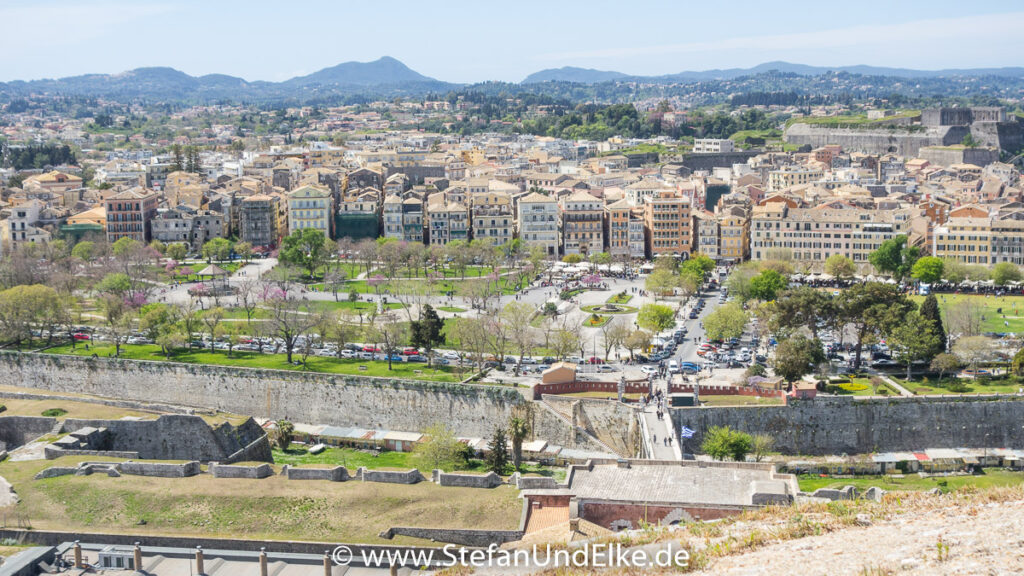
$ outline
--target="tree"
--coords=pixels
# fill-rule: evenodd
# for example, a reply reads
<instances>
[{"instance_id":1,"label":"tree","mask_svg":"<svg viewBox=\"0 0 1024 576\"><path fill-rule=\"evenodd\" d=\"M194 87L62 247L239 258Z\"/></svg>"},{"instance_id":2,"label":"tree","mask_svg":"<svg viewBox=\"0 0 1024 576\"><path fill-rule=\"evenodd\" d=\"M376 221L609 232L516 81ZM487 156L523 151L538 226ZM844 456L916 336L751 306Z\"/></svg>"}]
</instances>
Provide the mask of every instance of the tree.
<instances>
[{"instance_id":1,"label":"tree","mask_svg":"<svg viewBox=\"0 0 1024 576\"><path fill-rule=\"evenodd\" d=\"M750 280L750 296L755 299L766 301L771 301L776 299L778 293L784 289L788 282L784 276L774 269L766 269Z\"/></svg>"},{"instance_id":2,"label":"tree","mask_svg":"<svg viewBox=\"0 0 1024 576\"><path fill-rule=\"evenodd\" d=\"M907 235L899 235L895 237L885 241L876 250L869 254L868 260L878 272L891 274L896 280L901 280L907 276L918 259L920 251L917 246L907 246Z\"/></svg>"},{"instance_id":3,"label":"tree","mask_svg":"<svg viewBox=\"0 0 1024 576\"><path fill-rule=\"evenodd\" d=\"M238 242L234 245L233 249L236 255L244 261L247 262L251 259L253 252L253 247L251 243L247 242Z\"/></svg>"},{"instance_id":4,"label":"tree","mask_svg":"<svg viewBox=\"0 0 1024 576\"><path fill-rule=\"evenodd\" d=\"M293 364L293 354L298 337L304 334L317 323L317 316L308 312L300 301L288 297L277 291L272 291L265 300L265 304L270 316L269 325L271 332L284 343L288 363Z\"/></svg>"},{"instance_id":5,"label":"tree","mask_svg":"<svg viewBox=\"0 0 1024 576\"><path fill-rule=\"evenodd\" d=\"M960 369L962 365L961 361L955 354L945 353L940 353L933 358L930 364L930 369L939 372L939 380L941 381L943 377L946 373L952 373Z\"/></svg>"},{"instance_id":6,"label":"tree","mask_svg":"<svg viewBox=\"0 0 1024 576\"><path fill-rule=\"evenodd\" d=\"M852 325L857 336L854 365L859 368L863 347L881 335L887 334L894 325L903 319L914 306L899 290L897 286L875 282L869 282L862 284L857 284L843 291L836 300L837 315L842 323Z\"/></svg>"},{"instance_id":7,"label":"tree","mask_svg":"<svg viewBox=\"0 0 1024 576\"><path fill-rule=\"evenodd\" d=\"M943 274L944 263L942 259L931 256L926 256L918 259L912 267L910 273L911 277L923 283L930 284L936 282L942 278Z\"/></svg>"},{"instance_id":8,"label":"tree","mask_svg":"<svg viewBox=\"0 0 1024 576\"><path fill-rule=\"evenodd\" d=\"M782 292L770 306L769 311L769 327L775 332L786 333L806 327L810 331L813 339L818 337L820 322L831 320L835 315L835 307L833 301L825 292L806 286L802 286Z\"/></svg>"},{"instance_id":9,"label":"tree","mask_svg":"<svg viewBox=\"0 0 1024 576\"><path fill-rule=\"evenodd\" d=\"M522 415L514 414L509 421L508 433L512 443L513 461L514 470L518 471L521 469L522 459L522 446L524 441L530 433L530 427L529 420Z\"/></svg>"},{"instance_id":10,"label":"tree","mask_svg":"<svg viewBox=\"0 0 1024 576\"><path fill-rule=\"evenodd\" d=\"M111 339L115 346L115 356L119 356L121 347L130 332L131 324L129 309L123 298L108 294L102 297L100 306L103 313L103 317L107 327Z\"/></svg>"},{"instance_id":11,"label":"tree","mask_svg":"<svg viewBox=\"0 0 1024 576\"><path fill-rule=\"evenodd\" d=\"M224 309L220 307L216 307L204 312L201 316L202 322L207 328L210 338L211 353L215 352L215 344L220 324L224 317L225 313Z\"/></svg>"},{"instance_id":12,"label":"tree","mask_svg":"<svg viewBox=\"0 0 1024 576\"><path fill-rule=\"evenodd\" d=\"M414 458L419 461L422 465L431 469L451 470L456 467L461 444L450 427L443 423L438 422L423 430L424 439L415 446L414 453Z\"/></svg>"},{"instance_id":13,"label":"tree","mask_svg":"<svg viewBox=\"0 0 1024 576\"><path fill-rule=\"evenodd\" d=\"M283 262L305 269L309 278L313 278L317 269L324 264L333 252L333 245L328 242L323 232L314 228L305 228L294 231L283 239L281 248L279 252L279 259Z\"/></svg>"},{"instance_id":14,"label":"tree","mask_svg":"<svg viewBox=\"0 0 1024 576\"><path fill-rule=\"evenodd\" d=\"M772 436L765 434L757 434L752 437L751 453L753 454L755 461L761 462L771 451L774 446L774 439Z\"/></svg>"},{"instance_id":15,"label":"tree","mask_svg":"<svg viewBox=\"0 0 1024 576\"><path fill-rule=\"evenodd\" d=\"M657 333L666 330L674 325L675 312L669 306L657 304L646 304L638 311L637 322L638 326L647 330L653 333Z\"/></svg>"},{"instance_id":16,"label":"tree","mask_svg":"<svg viewBox=\"0 0 1024 576\"><path fill-rule=\"evenodd\" d=\"M424 350L430 363L433 359L432 354L434 348L439 345L444 343L444 338L442 331L444 327L444 323L439 317L433 307L428 304L423 307L419 320L412 321L410 324L410 342L412 346Z\"/></svg>"},{"instance_id":17,"label":"tree","mask_svg":"<svg viewBox=\"0 0 1024 576\"><path fill-rule=\"evenodd\" d=\"M660 296L671 295L678 284L678 280L674 274L668 270L664 269L656 269L649 274L645 281L645 288L657 297Z\"/></svg>"},{"instance_id":18,"label":"tree","mask_svg":"<svg viewBox=\"0 0 1024 576\"><path fill-rule=\"evenodd\" d=\"M71 255L76 258L86 263L90 263L93 258L95 243L90 241L80 241L72 248Z\"/></svg>"},{"instance_id":19,"label":"tree","mask_svg":"<svg viewBox=\"0 0 1024 576\"><path fill-rule=\"evenodd\" d=\"M812 340L801 335L797 335L780 343L776 349L773 367L776 374L782 377L788 382L792 382L814 371L815 367L826 359L820 341L816 339Z\"/></svg>"},{"instance_id":20,"label":"tree","mask_svg":"<svg viewBox=\"0 0 1024 576\"><path fill-rule=\"evenodd\" d=\"M1024 376L1024 348L1020 348L1014 355L1012 359L1012 370L1013 374L1019 377Z\"/></svg>"},{"instance_id":21,"label":"tree","mask_svg":"<svg viewBox=\"0 0 1024 576\"><path fill-rule=\"evenodd\" d=\"M231 259L232 247L232 243L228 240L224 238L213 238L203 244L201 251L202 255L208 262L215 261L225 261Z\"/></svg>"},{"instance_id":22,"label":"tree","mask_svg":"<svg viewBox=\"0 0 1024 576\"><path fill-rule=\"evenodd\" d=\"M706 337L710 340L727 340L742 336L745 327L749 319L749 315L738 302L732 301L718 307L705 317L704 326Z\"/></svg>"},{"instance_id":23,"label":"tree","mask_svg":"<svg viewBox=\"0 0 1024 576\"><path fill-rule=\"evenodd\" d=\"M600 327L604 351L605 351L604 358L606 362L609 360L610 352L615 349L624 346L624 343L629 334L630 329L626 321L620 318L614 318Z\"/></svg>"},{"instance_id":24,"label":"tree","mask_svg":"<svg viewBox=\"0 0 1024 576\"><path fill-rule=\"evenodd\" d=\"M716 460L723 460L730 458L736 461L745 461L747 454L753 449L753 438L748 434L740 431L734 430L727 426L716 426L710 428L704 438L702 445L702 450Z\"/></svg>"},{"instance_id":25,"label":"tree","mask_svg":"<svg viewBox=\"0 0 1024 576\"><path fill-rule=\"evenodd\" d=\"M281 451L286 451L291 444L295 428L292 422L285 420L277 420L274 432L274 442Z\"/></svg>"},{"instance_id":26,"label":"tree","mask_svg":"<svg viewBox=\"0 0 1024 576\"><path fill-rule=\"evenodd\" d=\"M397 351L408 339L409 334L408 325L403 323L399 322L394 313L389 312L382 315L380 319L380 324L376 329L374 333L382 344L384 352L387 357L388 367L389 371L393 369L392 364L392 357Z\"/></svg>"},{"instance_id":27,"label":"tree","mask_svg":"<svg viewBox=\"0 0 1024 576\"><path fill-rule=\"evenodd\" d=\"M183 243L169 243L165 249L165 255L172 260L181 261L188 255L188 246Z\"/></svg>"},{"instance_id":28,"label":"tree","mask_svg":"<svg viewBox=\"0 0 1024 576\"><path fill-rule=\"evenodd\" d=\"M1019 267L1009 262L1001 262L994 265L991 270L991 278L996 286L1004 286L1008 284L1012 281L1020 281L1022 276Z\"/></svg>"},{"instance_id":29,"label":"tree","mask_svg":"<svg viewBox=\"0 0 1024 576\"><path fill-rule=\"evenodd\" d=\"M530 324L531 319L536 311L533 305L526 302L516 301L510 301L501 312L502 321L505 326L508 337L514 349L519 354L518 370L522 363L524 357L531 352L536 342L535 336Z\"/></svg>"},{"instance_id":30,"label":"tree","mask_svg":"<svg viewBox=\"0 0 1024 576\"><path fill-rule=\"evenodd\" d=\"M978 365L990 359L993 349L993 344L991 340L984 336L972 336L959 339L954 346L954 354L976 374Z\"/></svg>"},{"instance_id":31,"label":"tree","mask_svg":"<svg viewBox=\"0 0 1024 576\"><path fill-rule=\"evenodd\" d=\"M583 256L579 254L566 254L562 259L563 262L570 264L577 264L583 261Z\"/></svg>"},{"instance_id":32,"label":"tree","mask_svg":"<svg viewBox=\"0 0 1024 576\"><path fill-rule=\"evenodd\" d=\"M844 279L852 277L856 274L857 268L855 263L849 258L840 254L834 254L825 260L824 271L838 279Z\"/></svg>"},{"instance_id":33,"label":"tree","mask_svg":"<svg viewBox=\"0 0 1024 576\"><path fill-rule=\"evenodd\" d=\"M894 355L894 359L906 366L906 379L911 380L912 363L930 360L934 355L938 339L933 332L933 323L916 312L909 312L901 323L897 324L889 334L887 342Z\"/></svg>"},{"instance_id":34,"label":"tree","mask_svg":"<svg viewBox=\"0 0 1024 576\"><path fill-rule=\"evenodd\" d=\"M64 305L56 291L52 288L44 285L18 285L0 292L0 325L4 332L5 341L14 342L18 347L23 341L32 339L32 332L50 325L61 316Z\"/></svg>"},{"instance_id":35,"label":"tree","mask_svg":"<svg viewBox=\"0 0 1024 576\"><path fill-rule=\"evenodd\" d=\"M650 334L642 330L632 330L624 342L624 345L630 353L631 360L633 357L634 350L644 350L650 346L651 338Z\"/></svg>"},{"instance_id":36,"label":"tree","mask_svg":"<svg viewBox=\"0 0 1024 576\"><path fill-rule=\"evenodd\" d=\"M935 347L932 351L932 356L938 355L947 349L947 337L943 323L937 299L934 294L929 294L921 305L919 310L920 316L929 323L932 334L936 337Z\"/></svg>"},{"instance_id":37,"label":"tree","mask_svg":"<svg viewBox=\"0 0 1024 576\"><path fill-rule=\"evenodd\" d=\"M508 451L506 434L503 427L497 427L494 432L488 446L488 453L486 458L486 462L488 469L502 476L506 472L508 465Z\"/></svg>"}]
</instances>

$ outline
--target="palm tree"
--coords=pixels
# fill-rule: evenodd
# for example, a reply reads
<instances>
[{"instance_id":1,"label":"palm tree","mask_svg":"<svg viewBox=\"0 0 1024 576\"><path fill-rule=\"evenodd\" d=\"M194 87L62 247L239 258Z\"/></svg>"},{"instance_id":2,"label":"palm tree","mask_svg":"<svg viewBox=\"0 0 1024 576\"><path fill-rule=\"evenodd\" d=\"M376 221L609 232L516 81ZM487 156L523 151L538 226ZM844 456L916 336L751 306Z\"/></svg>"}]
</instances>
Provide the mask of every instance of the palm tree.
<instances>
[{"instance_id":1,"label":"palm tree","mask_svg":"<svg viewBox=\"0 0 1024 576\"><path fill-rule=\"evenodd\" d=\"M511 439L513 447L513 463L516 471L520 470L522 459L522 446L524 440L530 432L530 428L527 420L519 416L512 416L509 421L509 435Z\"/></svg>"}]
</instances>

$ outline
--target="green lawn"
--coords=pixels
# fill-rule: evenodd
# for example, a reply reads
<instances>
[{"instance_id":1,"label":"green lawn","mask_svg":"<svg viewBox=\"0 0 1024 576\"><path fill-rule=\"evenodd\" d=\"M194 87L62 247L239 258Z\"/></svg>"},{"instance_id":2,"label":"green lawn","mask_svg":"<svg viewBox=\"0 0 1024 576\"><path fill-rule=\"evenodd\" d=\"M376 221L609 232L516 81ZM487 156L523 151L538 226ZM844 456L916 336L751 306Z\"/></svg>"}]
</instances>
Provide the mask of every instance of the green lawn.
<instances>
[{"instance_id":1,"label":"green lawn","mask_svg":"<svg viewBox=\"0 0 1024 576\"><path fill-rule=\"evenodd\" d=\"M619 304L615 304L618 308L618 310L610 310L602 309L603 305L593 305L580 307L581 310L585 312L603 314L632 314L638 312L638 308Z\"/></svg>"},{"instance_id":2,"label":"green lawn","mask_svg":"<svg viewBox=\"0 0 1024 576\"><path fill-rule=\"evenodd\" d=\"M324 310L347 310L367 312L377 309L378 304L374 302L370 302L360 301L352 302L345 300L339 301L310 301L309 305L312 308ZM386 310L395 310L404 308L404 304L395 302L390 302L385 305Z\"/></svg>"},{"instance_id":3,"label":"green lawn","mask_svg":"<svg viewBox=\"0 0 1024 576\"><path fill-rule=\"evenodd\" d=\"M1024 483L1024 473L997 469L986 469L984 474L966 476L924 477L914 474L902 476L860 476L849 478L822 477L814 475L799 475L798 480L801 491L812 492L820 488L840 488L851 485L862 491L874 486L890 491L918 491L939 488L943 493L968 486L987 488L999 486L1009 486Z\"/></svg>"},{"instance_id":4,"label":"green lawn","mask_svg":"<svg viewBox=\"0 0 1024 576\"><path fill-rule=\"evenodd\" d=\"M996 377L976 379L968 378L963 379L946 377L941 380L937 379L924 379L907 381L903 379L895 379L902 385L916 395L955 394L1016 394L1020 388L1024 385L1024 381L1018 377L1001 375Z\"/></svg>"},{"instance_id":5,"label":"green lawn","mask_svg":"<svg viewBox=\"0 0 1024 576\"><path fill-rule=\"evenodd\" d=\"M436 308L436 310L444 312L453 313L463 313L467 311L466 309L458 307L448 306L441 306Z\"/></svg>"},{"instance_id":6,"label":"green lawn","mask_svg":"<svg viewBox=\"0 0 1024 576\"><path fill-rule=\"evenodd\" d=\"M873 388L870 378L854 376L841 383L830 383L827 392L831 394L851 396L899 395L887 384L880 385L877 394ZM837 380L834 376L831 380Z\"/></svg>"},{"instance_id":7,"label":"green lawn","mask_svg":"<svg viewBox=\"0 0 1024 576\"><path fill-rule=\"evenodd\" d=\"M983 319L981 327L983 332L998 332L1024 333L1024 296L990 296L967 294L935 294L944 317L949 309L966 305L977 307ZM919 304L923 301L924 296L911 296L912 300Z\"/></svg>"},{"instance_id":8,"label":"green lawn","mask_svg":"<svg viewBox=\"0 0 1024 576\"><path fill-rule=\"evenodd\" d=\"M583 323L583 326L586 327L594 328L603 326L609 322L613 318L609 315L595 315L591 315L586 318Z\"/></svg>"},{"instance_id":9,"label":"green lawn","mask_svg":"<svg viewBox=\"0 0 1024 576\"><path fill-rule=\"evenodd\" d=\"M391 469L406 470L416 467L429 476L430 465L418 461L415 453L405 452L382 451L376 453L343 447L329 447L319 454L314 455L308 453L307 447L300 445L291 445L286 452L274 447L273 454L275 464L279 466L285 464L293 466L322 467L344 466L353 474L358 467L370 469ZM565 468L544 466L538 464L524 463L522 471L524 475L550 476L559 481L565 480ZM481 459L471 459L467 465L444 469L449 472L457 471L483 474L487 472L486 465Z\"/></svg>"},{"instance_id":10,"label":"green lawn","mask_svg":"<svg viewBox=\"0 0 1024 576\"><path fill-rule=\"evenodd\" d=\"M614 304L627 304L634 297L630 294L620 292L607 299L607 303Z\"/></svg>"},{"instance_id":11,"label":"green lawn","mask_svg":"<svg viewBox=\"0 0 1024 576\"><path fill-rule=\"evenodd\" d=\"M731 395L714 395L700 394L700 403L705 406L744 406L767 405L782 405L784 401L780 398L764 398L753 396Z\"/></svg>"},{"instance_id":12,"label":"green lawn","mask_svg":"<svg viewBox=\"0 0 1024 576\"><path fill-rule=\"evenodd\" d=\"M359 375L416 380L455 382L461 380L454 370L446 366L431 368L422 363L392 362L392 370L388 369L387 362L310 356L307 360L307 370L313 372ZM172 354L170 360L176 362L298 371L304 371L304 366L288 365L285 354L264 354L234 351L229 359L226 351L211 352L207 349L203 351L180 351ZM114 356L113 344L90 345L88 352L81 344L73 352L69 344L48 349L45 353L85 356L95 354L101 357ZM157 345L122 345L120 358L143 360L165 360ZM292 360L301 361L301 356L295 353ZM364 365L367 370L359 370Z\"/></svg>"}]
</instances>

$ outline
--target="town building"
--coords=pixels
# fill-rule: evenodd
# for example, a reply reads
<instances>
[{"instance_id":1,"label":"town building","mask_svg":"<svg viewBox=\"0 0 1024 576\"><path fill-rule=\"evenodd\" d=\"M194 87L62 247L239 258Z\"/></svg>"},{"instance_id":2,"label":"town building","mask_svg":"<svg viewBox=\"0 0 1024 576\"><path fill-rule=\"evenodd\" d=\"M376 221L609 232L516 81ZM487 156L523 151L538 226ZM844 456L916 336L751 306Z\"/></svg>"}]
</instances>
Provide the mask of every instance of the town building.
<instances>
[{"instance_id":1,"label":"town building","mask_svg":"<svg viewBox=\"0 0 1024 576\"><path fill-rule=\"evenodd\" d=\"M156 215L160 197L158 193L140 188L132 188L107 197L104 202L107 221L106 229L108 242L112 244L124 236L140 242L147 243L151 240L150 222Z\"/></svg>"},{"instance_id":2,"label":"town building","mask_svg":"<svg viewBox=\"0 0 1024 576\"><path fill-rule=\"evenodd\" d=\"M494 245L500 246L512 240L515 226L512 210L511 198L507 193L487 191L471 195L472 236L474 240L485 240Z\"/></svg>"},{"instance_id":3,"label":"town building","mask_svg":"<svg viewBox=\"0 0 1024 576\"><path fill-rule=\"evenodd\" d=\"M273 247L277 245L279 238L279 222L280 200L276 195L258 194L242 199L240 204L239 213L239 232L240 240L249 243L255 247Z\"/></svg>"},{"instance_id":4,"label":"town building","mask_svg":"<svg viewBox=\"0 0 1024 576\"><path fill-rule=\"evenodd\" d=\"M223 215L217 212L206 210L195 210L185 205L162 211L151 221L152 235L153 239L165 243L185 243L192 253L198 253L201 249L203 244L215 238L224 237L226 231Z\"/></svg>"},{"instance_id":5,"label":"town building","mask_svg":"<svg viewBox=\"0 0 1024 576\"><path fill-rule=\"evenodd\" d=\"M557 201L551 197L537 192L532 192L517 201L517 214L518 236L526 250L535 246L549 257L557 257L559 250L559 211Z\"/></svg>"},{"instance_id":6,"label":"town building","mask_svg":"<svg viewBox=\"0 0 1024 576\"><path fill-rule=\"evenodd\" d=\"M578 191L560 200L560 205L562 224L562 230L563 254L578 254L587 255L604 251L604 207L602 201L585 191Z\"/></svg>"},{"instance_id":7,"label":"town building","mask_svg":"<svg viewBox=\"0 0 1024 576\"><path fill-rule=\"evenodd\" d=\"M305 185L291 191L287 195L288 233L290 234L298 230L309 228L320 230L328 238L333 238L334 200L333 196L328 188L317 185Z\"/></svg>"},{"instance_id":8,"label":"town building","mask_svg":"<svg viewBox=\"0 0 1024 576\"><path fill-rule=\"evenodd\" d=\"M690 197L672 191L663 193L657 197L649 199L645 206L644 218L647 231L647 250L649 257L670 256L681 258L688 258L692 250L692 219Z\"/></svg>"},{"instance_id":9,"label":"town building","mask_svg":"<svg viewBox=\"0 0 1024 576\"><path fill-rule=\"evenodd\" d=\"M735 146L733 141L729 139L699 138L694 140L693 153L727 153L735 151Z\"/></svg>"},{"instance_id":10,"label":"town building","mask_svg":"<svg viewBox=\"0 0 1024 576\"><path fill-rule=\"evenodd\" d=\"M442 192L441 194L432 195L427 206L428 240L430 245L446 245L454 240L469 241L470 211L465 205L459 202L449 200Z\"/></svg>"}]
</instances>

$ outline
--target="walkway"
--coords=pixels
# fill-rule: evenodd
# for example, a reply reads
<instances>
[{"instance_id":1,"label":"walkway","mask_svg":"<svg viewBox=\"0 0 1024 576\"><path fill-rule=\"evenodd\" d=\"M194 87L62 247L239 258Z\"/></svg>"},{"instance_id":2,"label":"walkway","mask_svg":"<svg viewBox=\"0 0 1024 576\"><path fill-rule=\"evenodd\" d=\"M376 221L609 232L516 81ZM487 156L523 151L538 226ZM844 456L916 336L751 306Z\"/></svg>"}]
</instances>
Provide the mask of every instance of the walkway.
<instances>
[{"instance_id":1,"label":"walkway","mask_svg":"<svg viewBox=\"0 0 1024 576\"><path fill-rule=\"evenodd\" d=\"M668 424L669 414L665 413L660 421L657 417L657 408L653 405L649 405L644 409L643 414L649 434L655 437L646 439L650 442L653 438L651 444L654 453L649 457L659 460L677 460L679 459L673 446L666 445L664 440L673 435Z\"/></svg>"}]
</instances>

